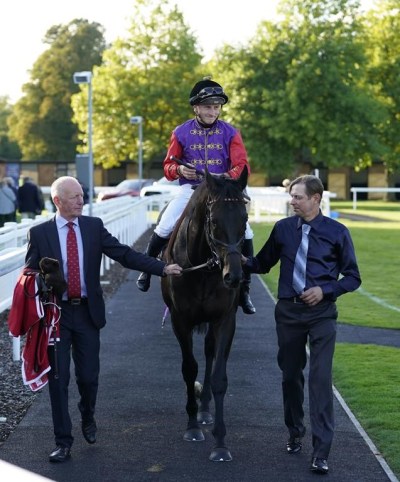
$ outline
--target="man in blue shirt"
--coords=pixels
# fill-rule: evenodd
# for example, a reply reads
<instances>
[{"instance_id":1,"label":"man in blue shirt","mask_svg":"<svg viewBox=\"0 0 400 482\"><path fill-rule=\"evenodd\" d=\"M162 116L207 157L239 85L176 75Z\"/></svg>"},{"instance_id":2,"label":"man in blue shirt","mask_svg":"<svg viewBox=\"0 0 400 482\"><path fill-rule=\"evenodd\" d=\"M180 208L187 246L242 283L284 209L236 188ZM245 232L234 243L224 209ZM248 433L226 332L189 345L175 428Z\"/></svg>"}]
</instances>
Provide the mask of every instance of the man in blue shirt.
<instances>
[{"instance_id":1,"label":"man in blue shirt","mask_svg":"<svg viewBox=\"0 0 400 482\"><path fill-rule=\"evenodd\" d=\"M275 316L278 341L278 363L282 373L282 382L285 422L289 432L287 450L289 454L300 453L302 446L302 439L305 434L303 403L304 397L304 370L307 361L306 346L308 340L310 353L309 382L309 398L313 453L310 469L314 472L324 474L328 472L327 461L332 443L334 428L332 377L332 366L336 335L337 310L335 301L342 294L356 290L361 284L353 243L348 229L342 224L323 215L320 209L324 186L318 177L306 175L292 181L289 188L294 216L283 219L276 223L267 241L254 258L243 258L245 271L266 274L280 260L280 273L278 289L278 300L275 310ZM305 254L304 264L305 278L301 289L297 288L298 280L292 279L297 266L298 250Z\"/></svg>"}]
</instances>

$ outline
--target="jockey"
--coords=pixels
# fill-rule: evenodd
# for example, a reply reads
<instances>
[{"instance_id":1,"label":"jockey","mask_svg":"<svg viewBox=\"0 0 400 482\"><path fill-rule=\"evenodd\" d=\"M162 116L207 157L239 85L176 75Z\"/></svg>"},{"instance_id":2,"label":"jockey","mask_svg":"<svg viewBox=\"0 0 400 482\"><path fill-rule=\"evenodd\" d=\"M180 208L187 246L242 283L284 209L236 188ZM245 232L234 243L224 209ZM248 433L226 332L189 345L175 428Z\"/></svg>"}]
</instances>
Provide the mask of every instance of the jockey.
<instances>
[{"instance_id":1,"label":"jockey","mask_svg":"<svg viewBox=\"0 0 400 482\"><path fill-rule=\"evenodd\" d=\"M226 122L219 119L222 106L228 102L228 98L220 84L213 81L209 78L205 78L195 84L189 95L189 103L193 108L195 117L176 127L171 136L169 147L163 166L165 177L170 181L178 179L181 187L178 193L169 203L153 233L146 249L146 254L156 257L167 243L176 223L188 202L193 192L192 186L198 185L203 178L196 172L204 171L205 165L212 175L234 179L238 179L245 167L250 171L247 155L240 132L234 127ZM254 314L256 310L249 296L250 275L244 275L240 291L240 303L245 314ZM247 222L244 244L242 250L244 257L252 256L253 250L253 232ZM142 291L148 291L150 284L150 274L142 272L137 281L138 288ZM184 161L189 167L177 163L174 158Z\"/></svg>"}]
</instances>

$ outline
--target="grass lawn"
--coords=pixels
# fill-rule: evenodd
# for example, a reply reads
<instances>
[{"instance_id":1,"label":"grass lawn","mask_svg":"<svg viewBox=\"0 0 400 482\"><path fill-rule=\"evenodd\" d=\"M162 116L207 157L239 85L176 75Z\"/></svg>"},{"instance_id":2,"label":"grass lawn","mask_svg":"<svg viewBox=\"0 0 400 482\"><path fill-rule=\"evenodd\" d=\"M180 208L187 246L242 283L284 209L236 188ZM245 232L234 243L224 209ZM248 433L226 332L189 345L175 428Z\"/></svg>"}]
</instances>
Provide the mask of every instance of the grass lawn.
<instances>
[{"instance_id":1,"label":"grass lawn","mask_svg":"<svg viewBox=\"0 0 400 482\"><path fill-rule=\"evenodd\" d=\"M353 239L363 283L360 289L353 293L349 293L339 298L337 302L340 322L356 325L400 330L400 299L398 294L400 285L400 203L389 203L370 201L358 201L356 213L378 218L383 221L376 222L353 221L339 217L339 221L348 226ZM395 348L353 344L337 343L334 361L334 384L386 460L393 471L400 477L400 369L400 350ZM254 244L256 254L268 237L274 223L252 224L255 235ZM261 275L272 293L276 297L279 272L279 264L266 275ZM353 213L351 202L334 202L331 206L333 210L343 213Z\"/></svg>"}]
</instances>

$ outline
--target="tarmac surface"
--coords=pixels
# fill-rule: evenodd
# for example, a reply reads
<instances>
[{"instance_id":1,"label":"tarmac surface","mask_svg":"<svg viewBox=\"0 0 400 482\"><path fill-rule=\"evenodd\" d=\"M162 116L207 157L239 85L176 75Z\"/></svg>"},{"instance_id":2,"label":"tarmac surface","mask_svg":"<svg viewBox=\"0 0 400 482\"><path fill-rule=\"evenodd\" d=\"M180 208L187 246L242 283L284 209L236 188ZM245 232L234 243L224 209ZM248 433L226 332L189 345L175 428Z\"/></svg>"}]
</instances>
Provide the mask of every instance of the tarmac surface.
<instances>
[{"instance_id":1,"label":"tarmac surface","mask_svg":"<svg viewBox=\"0 0 400 482\"><path fill-rule=\"evenodd\" d=\"M80 431L80 420L77 405L78 398L74 377L71 378L70 409L73 420L75 440L71 460L62 464L50 464L47 457L54 447L49 399L47 387L39 395L20 424L0 449L0 459L55 481L66 482L126 482L158 481L165 482L193 481L212 482L236 481L309 482L324 476L310 473L311 438L308 430L301 454L291 455L286 454L287 432L283 420L280 373L276 363L277 346L273 314L274 303L260 278L253 275L252 297L257 309L256 315L244 315L239 307L236 333L228 365L229 386L225 401L226 442L233 456L233 461L224 463L210 462L208 458L213 447L212 426L204 429L206 441L193 443L183 441L187 421L185 409L186 397L181 371L181 354L168 317L165 326L160 327L164 310L159 279L154 277L148 293L139 292L134 284L138 273L130 272L125 282L107 303L108 323L102 331L101 374L96 416L98 428L97 444L87 445ZM397 480L386 473L338 401L335 398L336 430L329 462L329 473L324 480L346 482L375 482ZM388 345L393 346L394 332L386 330L362 329L338 325L338 342L378 343L381 335ZM202 334L194 337L201 378L203 373ZM308 413L307 390L304 410ZM305 423L309 429L308 414Z\"/></svg>"}]
</instances>

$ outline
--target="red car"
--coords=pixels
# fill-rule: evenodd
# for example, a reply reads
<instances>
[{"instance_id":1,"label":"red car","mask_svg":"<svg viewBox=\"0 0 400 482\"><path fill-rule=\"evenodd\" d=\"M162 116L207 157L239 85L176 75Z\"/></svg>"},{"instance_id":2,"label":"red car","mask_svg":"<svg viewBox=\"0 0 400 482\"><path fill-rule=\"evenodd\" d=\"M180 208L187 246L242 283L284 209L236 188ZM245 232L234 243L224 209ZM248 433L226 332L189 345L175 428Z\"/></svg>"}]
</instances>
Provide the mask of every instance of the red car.
<instances>
[{"instance_id":1,"label":"red car","mask_svg":"<svg viewBox=\"0 0 400 482\"><path fill-rule=\"evenodd\" d=\"M137 197L140 195L140 191L142 187L152 185L155 180L153 179L141 179L143 180L135 179L128 179L123 181L116 186L107 190L103 191L98 194L97 201L101 201L127 195Z\"/></svg>"}]
</instances>

